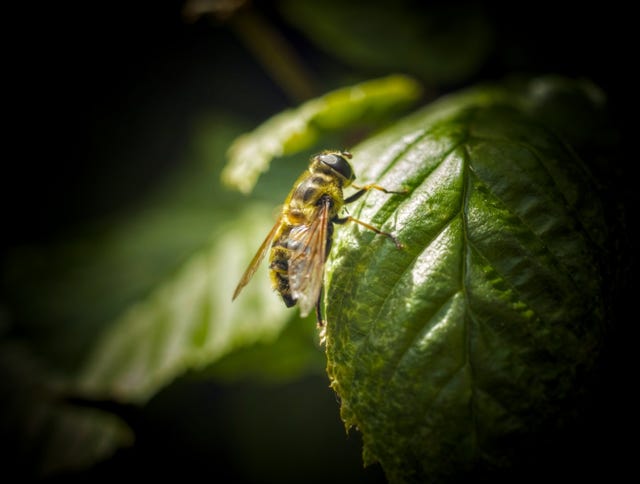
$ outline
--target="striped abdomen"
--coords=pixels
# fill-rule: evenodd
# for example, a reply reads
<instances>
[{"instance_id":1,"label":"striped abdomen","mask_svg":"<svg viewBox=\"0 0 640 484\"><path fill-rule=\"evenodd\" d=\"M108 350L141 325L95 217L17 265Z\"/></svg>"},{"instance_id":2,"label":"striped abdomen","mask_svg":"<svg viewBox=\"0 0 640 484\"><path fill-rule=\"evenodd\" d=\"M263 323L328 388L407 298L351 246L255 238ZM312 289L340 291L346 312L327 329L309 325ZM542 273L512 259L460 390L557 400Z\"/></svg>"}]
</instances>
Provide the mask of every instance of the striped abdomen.
<instances>
[{"instance_id":1,"label":"striped abdomen","mask_svg":"<svg viewBox=\"0 0 640 484\"><path fill-rule=\"evenodd\" d=\"M296 304L296 300L292 297L289 283L288 270L291 251L288 246L289 241L288 238L289 233L293 227L291 226L285 226L278 238L274 240L271 250L269 268L273 287L279 292L287 307L290 307Z\"/></svg>"}]
</instances>

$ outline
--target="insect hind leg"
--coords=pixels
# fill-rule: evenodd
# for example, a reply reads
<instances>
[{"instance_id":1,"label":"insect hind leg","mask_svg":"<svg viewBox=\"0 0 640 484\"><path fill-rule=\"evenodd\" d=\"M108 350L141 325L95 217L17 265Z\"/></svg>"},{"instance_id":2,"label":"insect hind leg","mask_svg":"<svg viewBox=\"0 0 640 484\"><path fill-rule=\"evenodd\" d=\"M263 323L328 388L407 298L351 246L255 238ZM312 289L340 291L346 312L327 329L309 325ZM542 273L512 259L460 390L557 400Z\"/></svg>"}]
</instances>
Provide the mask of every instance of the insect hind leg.
<instances>
[{"instance_id":1,"label":"insect hind leg","mask_svg":"<svg viewBox=\"0 0 640 484\"><path fill-rule=\"evenodd\" d=\"M339 224L345 224L349 222L354 222L359 224L370 230L371 230L380 235L382 235L390 239L395 244L398 249L402 249L404 247L395 236L390 233L385 232L367 223L355 218L351 216L347 216L342 218L335 218L332 222Z\"/></svg>"},{"instance_id":2,"label":"insect hind leg","mask_svg":"<svg viewBox=\"0 0 640 484\"><path fill-rule=\"evenodd\" d=\"M320 287L320 291L315 305L316 319L318 328L324 328L326 324L322 316L322 302L324 290L324 284Z\"/></svg>"}]
</instances>

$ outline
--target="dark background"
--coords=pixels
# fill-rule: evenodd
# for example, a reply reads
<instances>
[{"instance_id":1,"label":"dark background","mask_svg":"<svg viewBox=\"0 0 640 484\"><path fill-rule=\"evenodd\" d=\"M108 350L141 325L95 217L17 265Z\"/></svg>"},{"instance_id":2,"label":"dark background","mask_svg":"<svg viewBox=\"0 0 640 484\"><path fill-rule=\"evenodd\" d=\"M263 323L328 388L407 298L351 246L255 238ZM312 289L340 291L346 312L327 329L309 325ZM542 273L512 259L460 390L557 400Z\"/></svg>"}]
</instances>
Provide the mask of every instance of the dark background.
<instances>
[{"instance_id":1,"label":"dark background","mask_svg":"<svg viewBox=\"0 0 640 484\"><path fill-rule=\"evenodd\" d=\"M171 170L172 156L186 143L190 119L212 109L259 121L293 104L286 94L277 86L227 26L202 18L193 24L183 21L181 0L143 1L29 3L8 17L13 40L7 50L11 64L6 76L11 87L6 94L13 109L9 133L17 132L16 154L5 163L12 181L3 190L7 227L3 245L51 238L84 218L126 207L134 198L144 196L144 188ZM507 5L483 4L495 37L491 54L474 77L435 89L437 94L486 80L498 80L514 73L529 75L554 73L591 79L606 92L614 121L622 131L628 131L631 94L634 34L631 14L613 4L563 9L561 2L521 2ZM329 76L340 70L355 70L318 50L280 17L273 1L253 1L254 7L288 38L322 88L334 80ZM420 2L413 3L416 16L421 14ZM389 73L370 71L371 77Z\"/></svg>"},{"instance_id":2,"label":"dark background","mask_svg":"<svg viewBox=\"0 0 640 484\"><path fill-rule=\"evenodd\" d=\"M34 3L14 15L14 41L8 50L13 64L7 76L13 88L7 92L10 103L18 108L12 124L22 136L19 155L6 165L18 175L8 187L12 199L3 204L23 210L9 210L11 226L7 243L46 238L85 217L126 206L133 198L142 196L141 189L171 169L172 155L187 141L189 119L206 110L230 111L258 122L292 104L232 32L224 25L202 19L192 24L182 20L182 1L142 1ZM625 130L630 99L633 31L630 14L612 4L563 10L559 2L522 2L517 4L484 6L494 30L495 44L491 54L476 76L452 86L440 87L440 92L486 80L500 79L512 73L533 74L557 73L593 79L607 94L614 118ZM254 6L287 36L322 87L324 70L353 69L313 48L309 41L283 21L270 1L253 1ZM415 2L416 15L420 15L419 2ZM371 72L372 77L388 72Z\"/></svg>"},{"instance_id":3,"label":"dark background","mask_svg":"<svg viewBox=\"0 0 640 484\"><path fill-rule=\"evenodd\" d=\"M3 166L2 189L3 253L25 244L48 244L93 219L124 212L158 182L171 176L177 156L189 140L191 120L208 111L230 113L255 125L294 102L275 84L226 24L203 19L188 24L181 15L182 1L24 3L4 19L9 26L7 89L9 135ZM311 482L325 482L337 474L352 481L383 482L382 472L377 466L361 471L359 434L352 432L345 440L336 400L322 375L281 386L225 385L187 380L170 385L142 409L123 409L137 433L137 444L87 472L51 479L60 482L105 478L184 476L197 474L213 482L293 482L305 469ZM507 5L482 4L494 32L493 49L481 69L468 79L435 89L438 94L486 80L499 80L508 75L556 73L592 79L607 94L612 122L618 130L617 152L602 175L610 210L631 226L629 208L635 207L632 173L635 163L630 147L631 107L634 62L632 16L611 3L562 10L557 2L512 2ZM552 464L532 465L538 478L558 465L558 474L570 478L621 476L629 453L621 439L632 420L628 357L635 332L623 316L631 307L634 242L624 236L621 249L627 283L619 287L615 312L618 317L611 333L599 392L590 404L582 429L567 438ZM282 18L271 1L254 1L254 7L287 37L323 90L334 86L336 71L355 69L319 50ZM326 447L325 442L343 442L344 447ZM421 2L414 2L415 15L421 15ZM370 77L388 74L371 70Z\"/></svg>"}]
</instances>

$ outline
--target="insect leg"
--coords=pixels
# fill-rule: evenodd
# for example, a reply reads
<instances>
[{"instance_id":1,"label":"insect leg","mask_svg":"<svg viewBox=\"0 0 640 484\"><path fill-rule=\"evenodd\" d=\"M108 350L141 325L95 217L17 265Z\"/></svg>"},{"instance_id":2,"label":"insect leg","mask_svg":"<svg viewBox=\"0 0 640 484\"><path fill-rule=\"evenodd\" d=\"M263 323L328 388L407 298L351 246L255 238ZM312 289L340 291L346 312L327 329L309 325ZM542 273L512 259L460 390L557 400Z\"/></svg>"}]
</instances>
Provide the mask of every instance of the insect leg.
<instances>
[{"instance_id":1,"label":"insect leg","mask_svg":"<svg viewBox=\"0 0 640 484\"><path fill-rule=\"evenodd\" d=\"M321 306L322 296L324 291L324 287L322 286L320 290L320 292L317 299L315 307L317 324L318 328L324 328L325 324L325 322L322 317L321 312Z\"/></svg>"},{"instance_id":2,"label":"insect leg","mask_svg":"<svg viewBox=\"0 0 640 484\"><path fill-rule=\"evenodd\" d=\"M361 197L368 191L372 189L378 190L388 194L402 194L406 193L406 190L402 191L394 191L388 190L378 185L374 184L368 184L362 187L355 185L350 185L355 188L359 190L352 195L344 199L345 204L351 203L355 201Z\"/></svg>"},{"instance_id":3,"label":"insect leg","mask_svg":"<svg viewBox=\"0 0 640 484\"><path fill-rule=\"evenodd\" d=\"M349 216L342 218L335 218L332 222L339 224L344 224L351 221L359 224L371 230L380 235L386 236L392 240L398 249L402 249L403 246L394 235L384 232L373 226L367 223L355 218L351 216Z\"/></svg>"}]
</instances>

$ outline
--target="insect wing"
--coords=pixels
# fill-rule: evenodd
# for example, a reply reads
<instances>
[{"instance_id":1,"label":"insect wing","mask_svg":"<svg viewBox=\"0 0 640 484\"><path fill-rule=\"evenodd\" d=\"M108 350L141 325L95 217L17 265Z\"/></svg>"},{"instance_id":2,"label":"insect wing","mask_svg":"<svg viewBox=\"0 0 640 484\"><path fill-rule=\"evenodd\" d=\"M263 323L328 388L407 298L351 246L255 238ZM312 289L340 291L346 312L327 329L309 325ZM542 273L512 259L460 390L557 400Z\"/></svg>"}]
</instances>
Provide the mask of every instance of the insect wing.
<instances>
[{"instance_id":1,"label":"insect wing","mask_svg":"<svg viewBox=\"0 0 640 484\"><path fill-rule=\"evenodd\" d=\"M239 282L233 294L232 300L235 300L241 291L248 283L254 275L271 244L274 238L279 231L282 220L280 216L254 256Z\"/></svg>"},{"instance_id":2,"label":"insect wing","mask_svg":"<svg viewBox=\"0 0 640 484\"><path fill-rule=\"evenodd\" d=\"M305 317L315 306L319 298L323 283L326 255L328 226L330 222L329 215L329 202L321 206L319 214L311 224L294 227L289 234L289 247L293 252L290 259L288 271L289 283L292 295L299 305L301 316Z\"/></svg>"}]
</instances>

